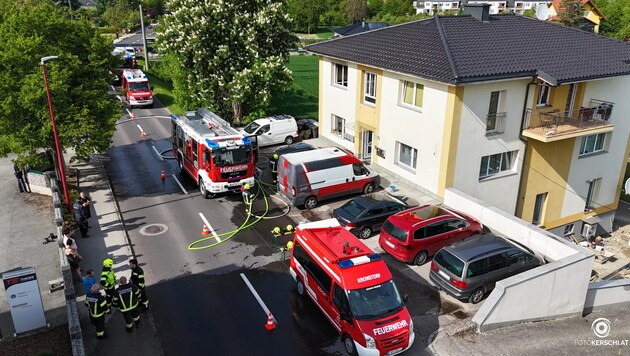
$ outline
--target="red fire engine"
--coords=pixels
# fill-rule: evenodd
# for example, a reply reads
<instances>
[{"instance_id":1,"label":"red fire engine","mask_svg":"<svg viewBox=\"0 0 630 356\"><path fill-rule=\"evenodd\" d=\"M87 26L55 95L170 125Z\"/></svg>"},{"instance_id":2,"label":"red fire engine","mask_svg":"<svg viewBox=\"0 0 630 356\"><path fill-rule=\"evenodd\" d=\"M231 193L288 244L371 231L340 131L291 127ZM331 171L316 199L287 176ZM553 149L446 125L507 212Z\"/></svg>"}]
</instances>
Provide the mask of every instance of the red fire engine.
<instances>
[{"instance_id":1,"label":"red fire engine","mask_svg":"<svg viewBox=\"0 0 630 356\"><path fill-rule=\"evenodd\" d=\"M308 295L340 334L345 348L348 354L368 355L372 356L395 355L408 349L414 342L413 322L392 278L391 273L380 256L372 251L362 242L333 219L298 225L295 233L290 264L290 273L296 282L298 294L302 296Z\"/></svg>"},{"instance_id":2,"label":"red fire engine","mask_svg":"<svg viewBox=\"0 0 630 356\"><path fill-rule=\"evenodd\" d=\"M191 111L183 115L172 115L172 142L173 152L178 162L180 171L189 174L197 183L204 198L212 198L218 193L232 191L237 192L245 184L254 185L254 162L253 145L249 138L245 137L224 120L207 109L202 108L196 111Z\"/></svg>"},{"instance_id":3,"label":"red fire engine","mask_svg":"<svg viewBox=\"0 0 630 356\"><path fill-rule=\"evenodd\" d=\"M127 100L130 106L144 106L153 107L153 89L150 87L147 76L139 69L127 69L123 71L122 80L122 89L126 91Z\"/></svg>"}]
</instances>

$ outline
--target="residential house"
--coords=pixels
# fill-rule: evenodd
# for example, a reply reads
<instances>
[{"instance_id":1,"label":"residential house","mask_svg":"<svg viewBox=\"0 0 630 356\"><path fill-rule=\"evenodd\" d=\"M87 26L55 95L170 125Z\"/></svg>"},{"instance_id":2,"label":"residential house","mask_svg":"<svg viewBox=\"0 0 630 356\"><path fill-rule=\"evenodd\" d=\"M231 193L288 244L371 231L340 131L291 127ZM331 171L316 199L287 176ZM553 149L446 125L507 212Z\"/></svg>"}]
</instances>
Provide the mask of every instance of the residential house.
<instances>
[{"instance_id":1,"label":"residential house","mask_svg":"<svg viewBox=\"0 0 630 356\"><path fill-rule=\"evenodd\" d=\"M422 1L413 1L413 5L416 10L416 14L424 13L426 14L433 15L447 11L458 12L460 8L460 4L459 0L455 1L451 0L442 0Z\"/></svg>"},{"instance_id":2,"label":"residential house","mask_svg":"<svg viewBox=\"0 0 630 356\"><path fill-rule=\"evenodd\" d=\"M467 5L461 16L440 16L310 45L307 50L319 55L319 109L320 135L352 150L365 161L382 167L442 197L446 188L453 187L503 210L558 234L594 233L596 229L610 231L620 192L626 159L629 155L630 111L630 45L590 33L513 14L489 15L490 5Z\"/></svg>"},{"instance_id":3,"label":"residential house","mask_svg":"<svg viewBox=\"0 0 630 356\"><path fill-rule=\"evenodd\" d=\"M604 15L595 5L591 0L581 0L581 5L583 13L583 21L578 24L578 28L592 32L599 33L599 28L601 21L605 21L606 19ZM564 11L561 0L553 0L548 4L549 14L551 21L559 21L558 13Z\"/></svg>"},{"instance_id":4,"label":"residential house","mask_svg":"<svg viewBox=\"0 0 630 356\"><path fill-rule=\"evenodd\" d=\"M93 0L79 0L80 6L83 10L84 9L96 10L97 6L97 3Z\"/></svg>"},{"instance_id":5,"label":"residential house","mask_svg":"<svg viewBox=\"0 0 630 356\"><path fill-rule=\"evenodd\" d=\"M491 14L497 14L506 12L508 9L508 0L466 0L462 3L464 8L471 4L486 4L490 5L489 12Z\"/></svg>"},{"instance_id":6,"label":"residential house","mask_svg":"<svg viewBox=\"0 0 630 356\"><path fill-rule=\"evenodd\" d=\"M388 26L388 24L384 22L363 22L361 23L351 24L339 28L333 29L334 37L341 36L348 36Z\"/></svg>"},{"instance_id":7,"label":"residential house","mask_svg":"<svg viewBox=\"0 0 630 356\"><path fill-rule=\"evenodd\" d=\"M508 8L512 11L517 14L522 14L526 11L532 9L537 10L539 6L547 6L549 2L547 1L539 1L509 0L508 3Z\"/></svg>"}]
</instances>

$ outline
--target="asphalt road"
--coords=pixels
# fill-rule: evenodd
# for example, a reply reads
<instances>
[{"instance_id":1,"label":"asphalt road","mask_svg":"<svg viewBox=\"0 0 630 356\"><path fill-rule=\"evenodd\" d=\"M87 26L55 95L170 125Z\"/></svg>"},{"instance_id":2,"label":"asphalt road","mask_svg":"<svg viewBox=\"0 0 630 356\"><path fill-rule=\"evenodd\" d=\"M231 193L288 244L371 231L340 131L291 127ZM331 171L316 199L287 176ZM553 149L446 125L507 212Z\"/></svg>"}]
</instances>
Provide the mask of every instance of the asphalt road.
<instances>
[{"instance_id":1,"label":"asphalt road","mask_svg":"<svg viewBox=\"0 0 630 356\"><path fill-rule=\"evenodd\" d=\"M235 230L246 220L244 205L238 193L203 200L193 180L180 174L175 159L161 159L157 152L164 152L164 158L170 156L170 123L168 111L157 102L155 109L134 109L135 120L124 115L118 123L106 165L134 251L144 269L148 284L148 292L159 336L166 354L202 354L209 353L227 355L259 354L264 355L328 355L345 354L340 337L312 302L298 297L293 281L288 272L288 264L275 249L270 233L274 226L295 225L306 217L314 220L324 217L293 208L287 216L262 220L215 247L191 252L187 247L191 242L204 237L200 233L204 223L199 214L203 214L217 235ZM401 293L409 295L408 309L416 322L416 341L408 354L425 354L427 338L439 327L438 318L441 313L439 294L408 267L385 256ZM246 276L273 314L278 324L277 329L270 333L265 330L266 315L244 282L242 276ZM268 217L281 216L287 207L270 197ZM253 212L260 214L265 210L265 203L260 194L254 204ZM263 149L258 166L266 169L265 156L275 148ZM163 184L159 176L163 168L168 179ZM211 238L202 246L217 241ZM288 237L279 242L286 243Z\"/></svg>"},{"instance_id":2,"label":"asphalt road","mask_svg":"<svg viewBox=\"0 0 630 356\"><path fill-rule=\"evenodd\" d=\"M133 33L133 34L129 36L124 38L115 44L118 47L123 47L128 46L135 47L139 47L143 46L142 35L142 31L138 31ZM147 26L145 29L147 38L155 38L155 31L153 26Z\"/></svg>"}]
</instances>

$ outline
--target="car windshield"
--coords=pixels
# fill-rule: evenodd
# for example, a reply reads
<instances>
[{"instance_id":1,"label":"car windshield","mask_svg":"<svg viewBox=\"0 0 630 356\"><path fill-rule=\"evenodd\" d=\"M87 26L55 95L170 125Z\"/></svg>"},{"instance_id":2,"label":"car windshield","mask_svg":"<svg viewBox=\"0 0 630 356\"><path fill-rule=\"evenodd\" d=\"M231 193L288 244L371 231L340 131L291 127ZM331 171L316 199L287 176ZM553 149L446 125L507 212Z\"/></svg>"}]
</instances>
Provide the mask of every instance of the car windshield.
<instances>
[{"instance_id":1,"label":"car windshield","mask_svg":"<svg viewBox=\"0 0 630 356\"><path fill-rule=\"evenodd\" d=\"M148 82L140 82L136 83L129 83L129 90L132 91L150 90Z\"/></svg>"},{"instance_id":2,"label":"car windshield","mask_svg":"<svg viewBox=\"0 0 630 356\"><path fill-rule=\"evenodd\" d=\"M389 316L399 311L403 308L403 302L392 279L384 283L362 289L348 291L348 297L349 303L353 316L359 320L367 320L376 319Z\"/></svg>"},{"instance_id":3,"label":"car windshield","mask_svg":"<svg viewBox=\"0 0 630 356\"><path fill-rule=\"evenodd\" d=\"M355 200L350 200L340 208L353 217L357 217L360 214L365 210L365 207L360 204Z\"/></svg>"},{"instance_id":4,"label":"car windshield","mask_svg":"<svg viewBox=\"0 0 630 356\"><path fill-rule=\"evenodd\" d=\"M258 123L254 122L252 122L243 129L246 132L250 134L253 134L260 126Z\"/></svg>"},{"instance_id":5,"label":"car windshield","mask_svg":"<svg viewBox=\"0 0 630 356\"><path fill-rule=\"evenodd\" d=\"M250 151L249 147L245 146L240 146L240 147L229 149L224 148L215 150L212 151L212 154L214 165L220 167L233 165L238 164L244 164L249 162L250 158Z\"/></svg>"},{"instance_id":6,"label":"car windshield","mask_svg":"<svg viewBox=\"0 0 630 356\"><path fill-rule=\"evenodd\" d=\"M402 242L406 242L407 240L407 231L404 230L391 223L388 219L383 226L383 230L388 234L394 238Z\"/></svg>"},{"instance_id":7,"label":"car windshield","mask_svg":"<svg viewBox=\"0 0 630 356\"><path fill-rule=\"evenodd\" d=\"M464 262L459 259L449 252L445 250L440 250L434 257L434 261L438 264L443 268L451 272L456 276L461 278L464 267Z\"/></svg>"}]
</instances>

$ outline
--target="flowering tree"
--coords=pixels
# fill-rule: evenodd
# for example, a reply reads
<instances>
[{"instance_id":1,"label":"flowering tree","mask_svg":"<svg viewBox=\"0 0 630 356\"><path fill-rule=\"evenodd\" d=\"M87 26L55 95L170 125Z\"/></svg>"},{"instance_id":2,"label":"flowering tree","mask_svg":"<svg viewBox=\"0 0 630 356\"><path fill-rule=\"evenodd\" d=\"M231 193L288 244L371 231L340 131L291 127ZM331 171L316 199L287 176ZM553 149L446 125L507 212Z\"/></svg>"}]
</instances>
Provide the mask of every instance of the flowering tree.
<instances>
[{"instance_id":1,"label":"flowering tree","mask_svg":"<svg viewBox=\"0 0 630 356\"><path fill-rule=\"evenodd\" d=\"M244 117L262 115L270 100L271 96L289 88L292 77L291 72L285 65L288 59L288 50L295 46L296 38L290 31L290 21L283 8L282 0L170 0L167 6L171 13L164 16L157 35L157 46L173 60L171 73L177 103L185 109L207 106L227 118L232 117L235 123L240 123Z\"/></svg>"}]
</instances>

